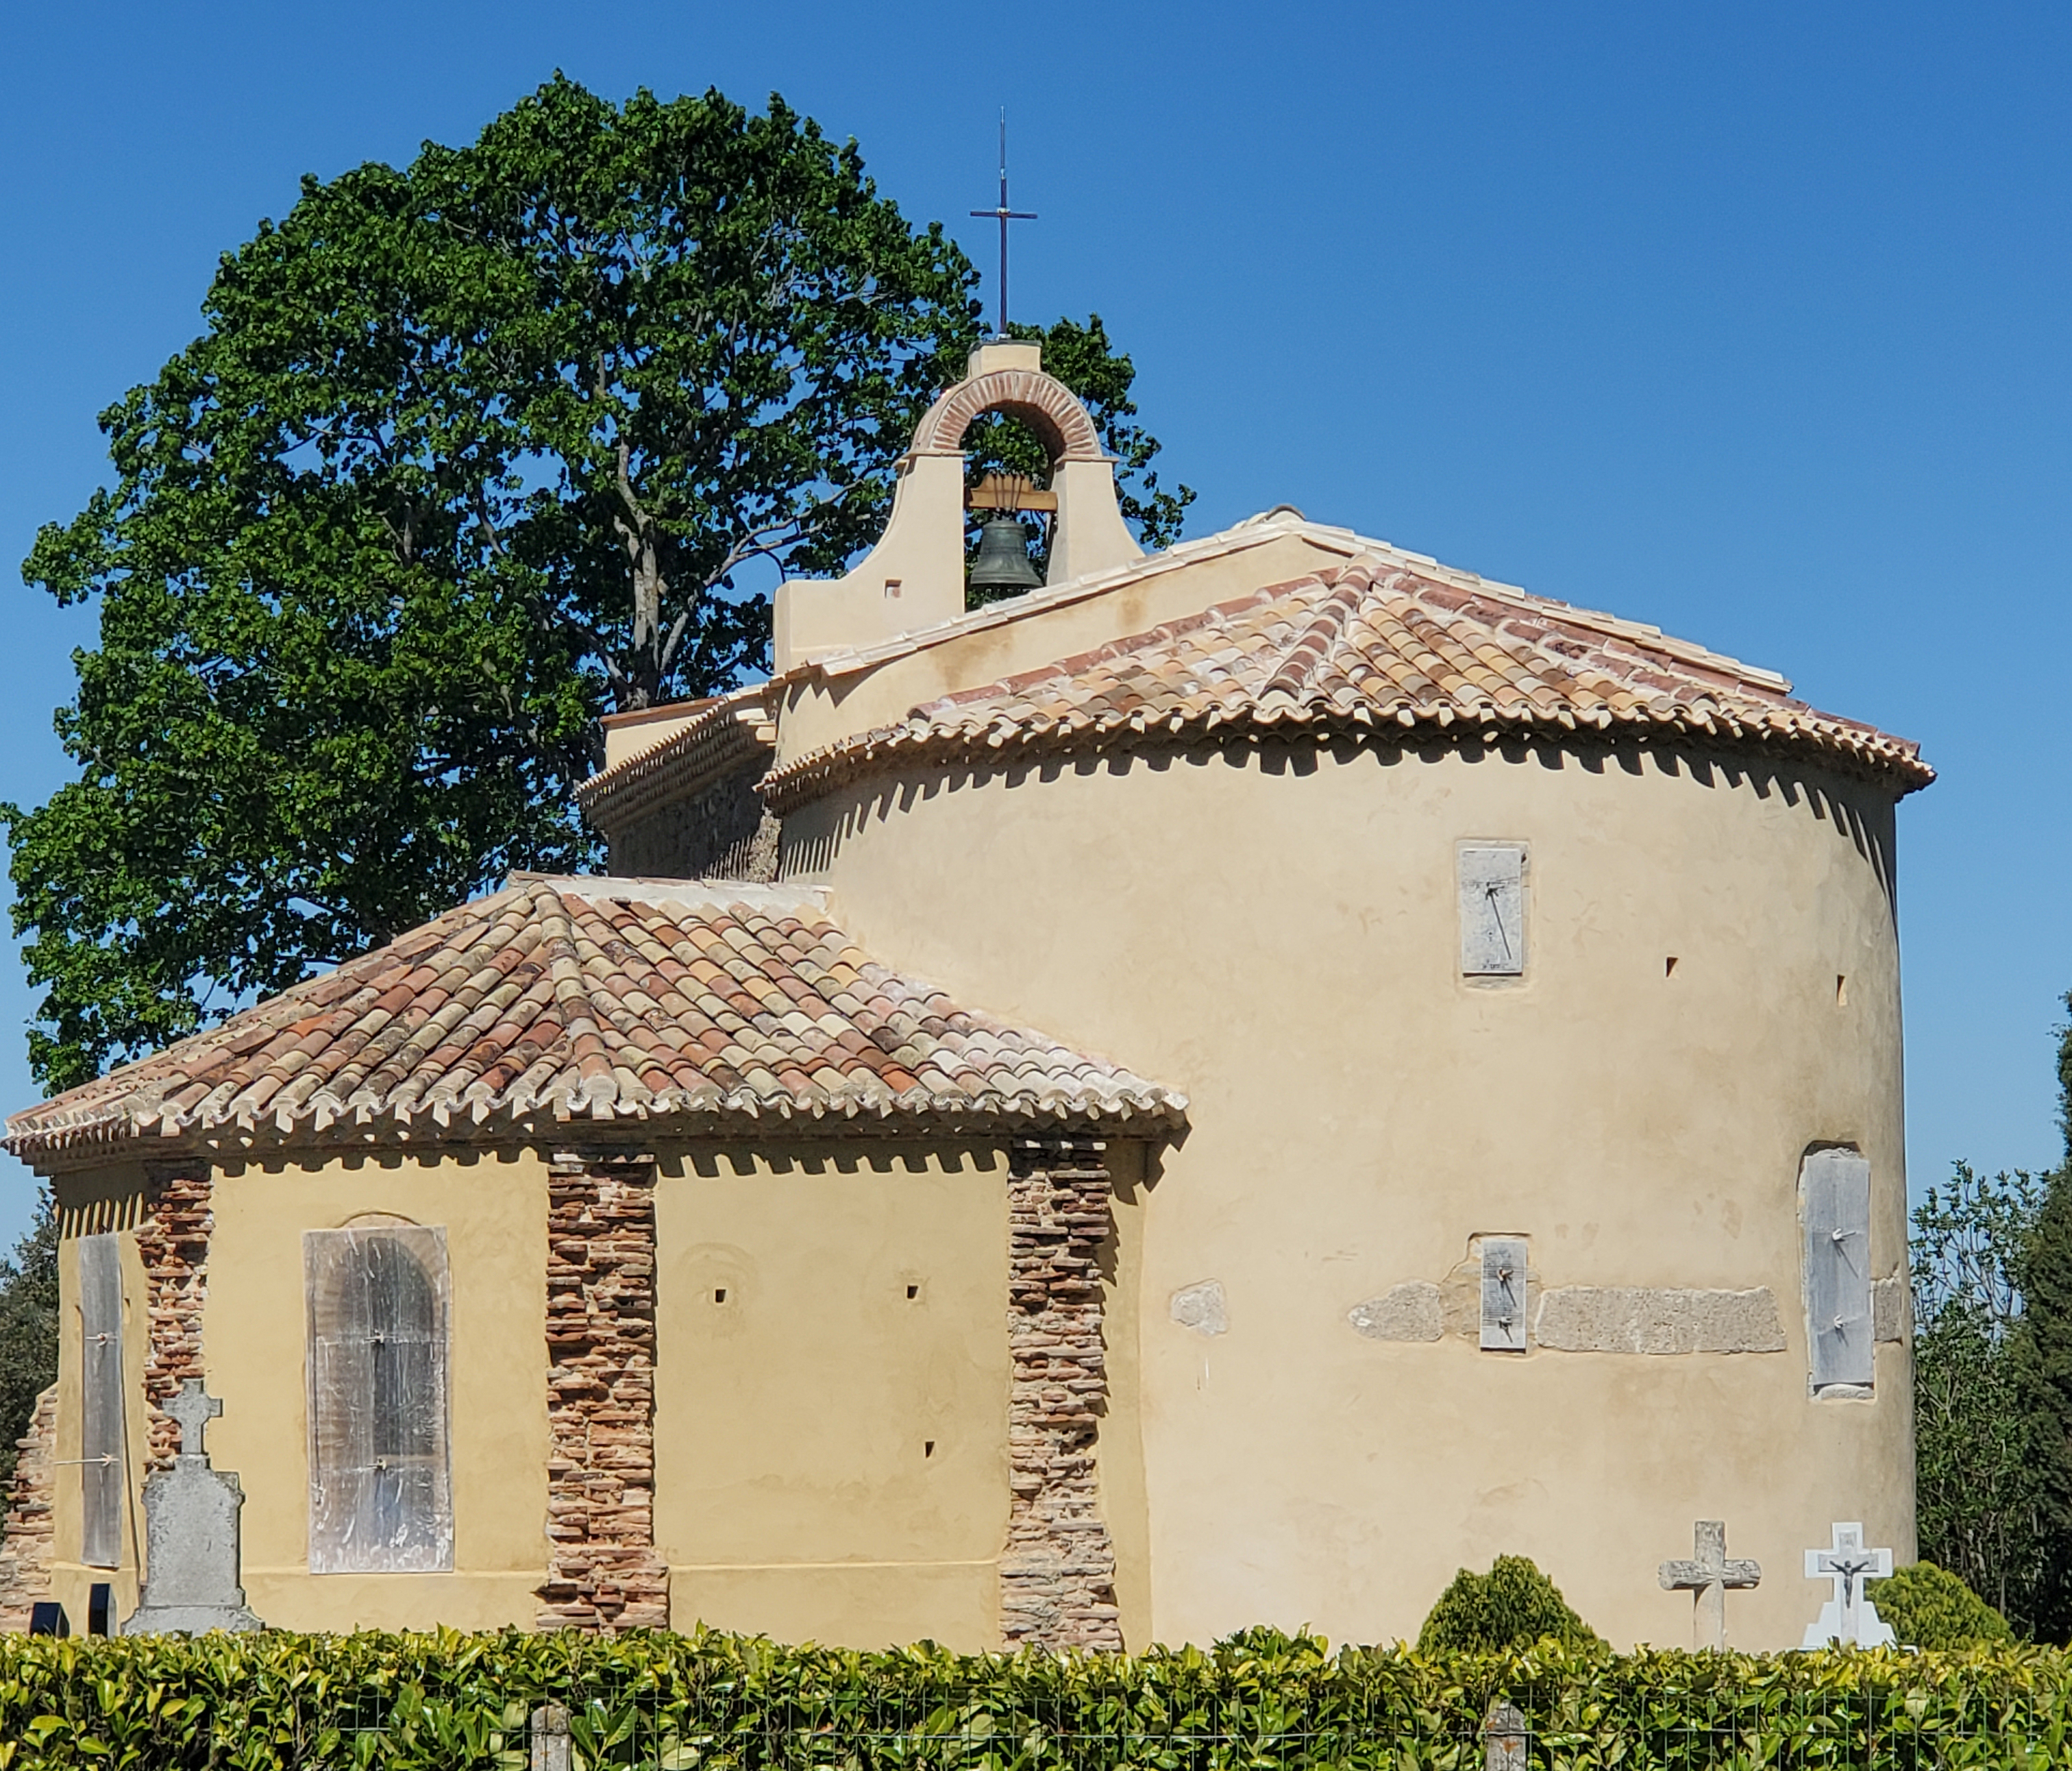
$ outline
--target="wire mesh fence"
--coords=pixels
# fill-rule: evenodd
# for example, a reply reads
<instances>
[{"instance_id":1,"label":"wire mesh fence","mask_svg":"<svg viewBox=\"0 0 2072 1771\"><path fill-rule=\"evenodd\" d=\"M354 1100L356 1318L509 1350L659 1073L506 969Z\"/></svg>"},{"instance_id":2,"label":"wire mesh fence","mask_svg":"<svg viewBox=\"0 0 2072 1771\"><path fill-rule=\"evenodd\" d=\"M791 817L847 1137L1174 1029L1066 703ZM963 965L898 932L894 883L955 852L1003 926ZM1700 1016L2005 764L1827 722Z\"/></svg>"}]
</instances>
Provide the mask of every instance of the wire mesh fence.
<instances>
[{"instance_id":1,"label":"wire mesh fence","mask_svg":"<svg viewBox=\"0 0 2072 1771\"><path fill-rule=\"evenodd\" d=\"M1148 1695L1139 1682L1108 1688L1085 1677L1048 1695L921 1682L899 1691L801 1693L774 1702L767 1692L655 1679L565 1692L545 1702L443 1713L437 1703L372 1693L295 1762L347 1765L498 1766L520 1771L1914 1771L2072 1767L2060 1699L2012 1691L1925 1703L1901 1688L1763 1691L1661 1688L1608 1710L1569 1684L1449 1690L1441 1702L1416 1702L1394 1691L1243 1693L1210 1687Z\"/></svg>"}]
</instances>

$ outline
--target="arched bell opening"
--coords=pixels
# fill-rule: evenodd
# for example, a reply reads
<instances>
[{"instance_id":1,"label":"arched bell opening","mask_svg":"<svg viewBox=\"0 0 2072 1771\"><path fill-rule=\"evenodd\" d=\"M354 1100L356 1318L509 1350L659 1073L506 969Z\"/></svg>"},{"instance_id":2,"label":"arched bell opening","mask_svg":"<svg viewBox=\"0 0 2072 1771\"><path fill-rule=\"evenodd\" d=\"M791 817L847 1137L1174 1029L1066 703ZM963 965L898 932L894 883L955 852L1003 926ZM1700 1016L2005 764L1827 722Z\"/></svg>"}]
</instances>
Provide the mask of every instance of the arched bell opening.
<instances>
[{"instance_id":1,"label":"arched bell opening","mask_svg":"<svg viewBox=\"0 0 2072 1771\"><path fill-rule=\"evenodd\" d=\"M973 352L967 378L943 393L923 418L901 466L892 509L879 542L838 581L788 581L777 591L772 654L780 673L817 656L862 648L954 620L974 606L1128 566L1143 554L1120 511L1112 463L1087 407L1061 383L1043 372L1035 341L991 341Z\"/></svg>"},{"instance_id":2,"label":"arched bell opening","mask_svg":"<svg viewBox=\"0 0 2072 1771\"><path fill-rule=\"evenodd\" d=\"M1052 484L1054 465L1064 445L1058 428L1040 409L1002 406L976 417L964 435L966 609L974 609L1039 588L1048 578L1059 501Z\"/></svg>"}]
</instances>

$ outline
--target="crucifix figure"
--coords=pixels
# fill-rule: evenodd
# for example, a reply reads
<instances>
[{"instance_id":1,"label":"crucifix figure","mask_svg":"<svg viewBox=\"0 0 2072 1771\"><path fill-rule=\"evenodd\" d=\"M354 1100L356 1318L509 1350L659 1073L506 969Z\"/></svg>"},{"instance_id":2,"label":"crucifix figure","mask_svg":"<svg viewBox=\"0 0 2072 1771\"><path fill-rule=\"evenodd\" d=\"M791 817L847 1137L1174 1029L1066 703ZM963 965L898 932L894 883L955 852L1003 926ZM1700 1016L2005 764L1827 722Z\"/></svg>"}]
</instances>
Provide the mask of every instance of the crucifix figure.
<instances>
[{"instance_id":1,"label":"crucifix figure","mask_svg":"<svg viewBox=\"0 0 2072 1771\"><path fill-rule=\"evenodd\" d=\"M1009 223L1016 219L1038 219L1034 212L1013 212L1009 206L1005 113L1003 108L1000 122L1000 192L998 206L993 210L969 212L973 217L997 219L1000 232L1000 268L998 284L998 338L1008 337L1008 263Z\"/></svg>"},{"instance_id":2,"label":"crucifix figure","mask_svg":"<svg viewBox=\"0 0 2072 1771\"><path fill-rule=\"evenodd\" d=\"M223 1413L222 1401L205 1393L202 1380L186 1379L179 1393L164 1406L162 1411L179 1424L183 1435L179 1455L182 1458L205 1459L204 1432L207 1423Z\"/></svg>"},{"instance_id":3,"label":"crucifix figure","mask_svg":"<svg viewBox=\"0 0 2072 1771\"><path fill-rule=\"evenodd\" d=\"M1802 1645L1808 1650L1824 1646L1832 1641L1862 1646L1887 1645L1896 1641L1892 1628L1881 1619L1864 1590L1867 1579L1889 1577L1893 1569L1893 1553L1889 1548L1866 1549L1860 1522L1834 1522L1831 1527L1831 1547L1805 1551L1805 1572L1807 1579L1829 1579L1833 1584L1832 1595L1823 1605L1818 1620L1807 1629Z\"/></svg>"},{"instance_id":4,"label":"crucifix figure","mask_svg":"<svg viewBox=\"0 0 2072 1771\"><path fill-rule=\"evenodd\" d=\"M1694 1523L1694 1555L1692 1559L1663 1561L1659 1566L1659 1582L1664 1590L1691 1590L1694 1600L1693 1648L1724 1650L1725 1644L1725 1592L1728 1588L1751 1589L1760 1584L1761 1566L1753 1559L1729 1559L1725 1553L1725 1527L1723 1521L1699 1521Z\"/></svg>"}]
</instances>

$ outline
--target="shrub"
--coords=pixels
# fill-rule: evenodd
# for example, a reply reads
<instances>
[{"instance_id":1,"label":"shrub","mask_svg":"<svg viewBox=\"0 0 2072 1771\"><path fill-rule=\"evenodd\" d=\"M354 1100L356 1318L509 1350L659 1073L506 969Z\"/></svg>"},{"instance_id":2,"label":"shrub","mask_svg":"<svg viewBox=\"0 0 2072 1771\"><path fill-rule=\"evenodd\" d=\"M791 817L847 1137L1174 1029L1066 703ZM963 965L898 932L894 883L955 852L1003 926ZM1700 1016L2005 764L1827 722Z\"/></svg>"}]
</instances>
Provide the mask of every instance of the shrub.
<instances>
[{"instance_id":1,"label":"shrub","mask_svg":"<svg viewBox=\"0 0 2072 1771\"><path fill-rule=\"evenodd\" d=\"M1601 1640L1568 1604L1556 1586L1527 1557L1499 1556L1485 1576L1462 1568L1441 1595L1420 1629L1417 1645L1420 1652L1498 1652L1531 1646L1550 1637L1570 1647L1589 1647Z\"/></svg>"},{"instance_id":2,"label":"shrub","mask_svg":"<svg viewBox=\"0 0 2072 1771\"><path fill-rule=\"evenodd\" d=\"M589 1771L781 1771L784 1767L917 1771L1083 1771L1086 1766L1361 1771L1482 1765L1481 1727L1494 1699L1517 1703L1534 1737L1531 1762L1539 1767L1764 1767L1769 1771L1918 1771L1933 1765L2022 1771L2063 1765L2072 1732L2072 1654L2010 1644L1951 1654L1827 1650L1774 1656L1572 1649L1549 1640L1506 1655L1345 1648L1259 1628L1203 1648L1154 1649L1141 1655L957 1654L929 1645L867 1653L693 1631L689 1633L301 1636L286 1632L102 1639L0 1636L0 1771L520 1771L532 1761L527 1717L543 1703L565 1706L577 1763Z\"/></svg>"},{"instance_id":3,"label":"shrub","mask_svg":"<svg viewBox=\"0 0 2072 1771\"><path fill-rule=\"evenodd\" d=\"M1868 1582L1865 1590L1882 1619L1890 1625L1901 1644L1930 1650L1951 1650L2013 1641L2014 1633L2006 1619L1956 1575L1929 1561L1922 1561L1897 1571L1891 1578Z\"/></svg>"}]
</instances>

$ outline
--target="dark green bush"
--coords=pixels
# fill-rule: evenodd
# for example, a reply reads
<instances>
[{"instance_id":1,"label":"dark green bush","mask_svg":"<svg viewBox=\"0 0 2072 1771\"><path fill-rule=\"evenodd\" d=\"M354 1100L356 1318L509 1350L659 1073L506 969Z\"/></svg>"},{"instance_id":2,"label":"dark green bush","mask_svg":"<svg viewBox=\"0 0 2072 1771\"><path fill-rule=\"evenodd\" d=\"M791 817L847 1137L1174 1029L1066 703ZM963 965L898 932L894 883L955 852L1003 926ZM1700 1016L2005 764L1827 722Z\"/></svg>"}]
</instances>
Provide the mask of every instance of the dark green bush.
<instances>
[{"instance_id":1,"label":"dark green bush","mask_svg":"<svg viewBox=\"0 0 2072 1771\"><path fill-rule=\"evenodd\" d=\"M1882 1619L1892 1627L1901 1643L1924 1649L1954 1650L2011 1642L2016 1638L2008 1621L1957 1575L1924 1560L1896 1571L1889 1579L1868 1581L1865 1590Z\"/></svg>"},{"instance_id":2,"label":"dark green bush","mask_svg":"<svg viewBox=\"0 0 2072 1771\"><path fill-rule=\"evenodd\" d=\"M1498 1652L1530 1646L1550 1637L1568 1646L1579 1648L1599 1644L1600 1639L1567 1604L1556 1586L1527 1557L1499 1556L1485 1576L1461 1568L1425 1619L1416 1642L1420 1653Z\"/></svg>"},{"instance_id":3,"label":"dark green bush","mask_svg":"<svg viewBox=\"0 0 2072 1771\"><path fill-rule=\"evenodd\" d=\"M569 1634L257 1635L90 1640L0 1636L0 1771L522 1771L532 1761L526 1718L543 1701L565 1705L582 1771L1479 1771L1482 1719L1498 1697L1523 1711L1538 1771L1699 1771L1739 1765L1745 1771L2037 1771L2072 1758L2072 1655L2010 1645L1952 1654L1835 1650L1770 1657L1567 1649L1552 1641L1504 1656L1343 1648L1260 1628L1215 1645L1123 1655L956 1654L926 1645L870 1654L699 1632L597 1639Z\"/></svg>"}]
</instances>

